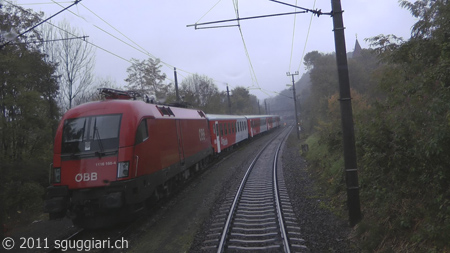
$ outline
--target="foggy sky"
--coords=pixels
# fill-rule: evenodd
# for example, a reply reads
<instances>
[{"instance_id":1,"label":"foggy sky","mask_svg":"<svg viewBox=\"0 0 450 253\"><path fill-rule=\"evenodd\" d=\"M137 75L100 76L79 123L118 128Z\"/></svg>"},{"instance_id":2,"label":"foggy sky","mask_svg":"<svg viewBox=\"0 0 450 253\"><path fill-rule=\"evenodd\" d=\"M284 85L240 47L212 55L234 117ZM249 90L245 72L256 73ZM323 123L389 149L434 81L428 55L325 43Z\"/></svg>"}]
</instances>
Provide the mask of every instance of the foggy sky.
<instances>
[{"instance_id":1,"label":"foggy sky","mask_svg":"<svg viewBox=\"0 0 450 253\"><path fill-rule=\"evenodd\" d=\"M82 0L79 4L60 14L50 21L55 24L64 19L87 35L89 41L101 48L96 50L96 66L94 74L98 77L115 79L118 85L125 85L126 70L132 63L102 50L102 48L128 60L132 58L143 60L151 56L159 58L164 64L162 70L173 81L173 67L177 68L179 82L191 74L196 73L213 78L220 90L226 90L226 83L231 89L237 86L248 87L251 93L261 99L275 95L292 82L285 72L305 72L302 55L315 50L326 53L334 52L334 43L332 17L325 15L313 17L311 13L240 21L243 38L238 27L197 30L186 25L205 22L236 18L234 2L229 0L214 1L202 0L180 1L155 1ZM415 21L407 10L400 8L395 0L370 1L366 0L341 0L344 21L347 51L353 51L356 35L362 48L368 48L368 44L363 40L380 34L394 34L407 40L410 36L411 28ZM294 8L265 0L246 0L238 2L239 17L244 17L289 12L293 12ZM19 0L15 3L25 8L45 12L47 18L72 3L65 1L59 2L63 7L50 0ZM310 9L320 9L324 12L331 12L331 1L297 0L285 0L285 2ZM245 54L244 41L247 48L249 57ZM125 41L128 45L116 38Z\"/></svg>"}]
</instances>

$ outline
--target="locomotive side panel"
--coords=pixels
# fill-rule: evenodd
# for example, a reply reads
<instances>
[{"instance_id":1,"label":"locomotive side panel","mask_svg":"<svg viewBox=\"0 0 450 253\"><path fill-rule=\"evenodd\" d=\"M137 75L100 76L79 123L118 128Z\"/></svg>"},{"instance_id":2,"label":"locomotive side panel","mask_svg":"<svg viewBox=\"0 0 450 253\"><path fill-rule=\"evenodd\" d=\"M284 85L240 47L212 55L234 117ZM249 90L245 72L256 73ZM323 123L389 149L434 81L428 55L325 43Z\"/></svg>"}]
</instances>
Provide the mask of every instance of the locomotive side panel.
<instances>
[{"instance_id":1,"label":"locomotive side panel","mask_svg":"<svg viewBox=\"0 0 450 253\"><path fill-rule=\"evenodd\" d=\"M204 158L211 153L210 136L208 129L208 123L206 119L186 119L180 121L182 139L183 141L184 160L185 158L186 167L189 167L198 162Z\"/></svg>"},{"instance_id":2,"label":"locomotive side panel","mask_svg":"<svg viewBox=\"0 0 450 253\"><path fill-rule=\"evenodd\" d=\"M152 144L152 147L148 155L152 157L150 164L152 164L148 170L147 174L156 172L164 168L180 163L180 157L179 142L177 134L176 119L156 119L154 120L150 120L150 124L149 128L150 134L150 140Z\"/></svg>"}]
</instances>

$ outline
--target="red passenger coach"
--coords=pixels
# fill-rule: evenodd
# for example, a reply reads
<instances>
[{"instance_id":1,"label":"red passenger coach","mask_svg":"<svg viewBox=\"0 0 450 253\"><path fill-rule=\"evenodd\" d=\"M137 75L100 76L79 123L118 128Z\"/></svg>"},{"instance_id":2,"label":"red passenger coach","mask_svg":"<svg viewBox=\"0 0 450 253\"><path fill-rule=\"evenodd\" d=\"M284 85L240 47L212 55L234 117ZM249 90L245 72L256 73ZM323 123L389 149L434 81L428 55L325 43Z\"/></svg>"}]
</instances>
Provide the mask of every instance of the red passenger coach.
<instances>
[{"instance_id":1,"label":"red passenger coach","mask_svg":"<svg viewBox=\"0 0 450 253\"><path fill-rule=\"evenodd\" d=\"M248 129L248 133L249 137L253 137L263 132L267 131L266 117L261 115L253 115L251 116L246 116L247 120Z\"/></svg>"},{"instance_id":2,"label":"red passenger coach","mask_svg":"<svg viewBox=\"0 0 450 253\"><path fill-rule=\"evenodd\" d=\"M280 126L280 117L276 115L271 115L267 116L267 124L268 130L270 130L274 128L276 128Z\"/></svg>"},{"instance_id":3,"label":"red passenger coach","mask_svg":"<svg viewBox=\"0 0 450 253\"><path fill-rule=\"evenodd\" d=\"M280 120L279 116L275 115L251 115L247 116L244 116L247 118L248 132L249 137L253 137L260 134L279 126L279 122Z\"/></svg>"},{"instance_id":4,"label":"red passenger coach","mask_svg":"<svg viewBox=\"0 0 450 253\"><path fill-rule=\"evenodd\" d=\"M189 169L202 164L212 152L207 119L202 111L148 104L142 101L122 100L107 100L84 104L69 110L63 117L58 127L54 145L54 154L51 175L52 186L47 189L47 198L44 206L51 218L59 218L67 215L74 218L74 223L83 227L90 226L100 216L106 213L140 208L147 199L153 196L163 194L171 180L184 176L189 173Z\"/></svg>"},{"instance_id":5,"label":"red passenger coach","mask_svg":"<svg viewBox=\"0 0 450 253\"><path fill-rule=\"evenodd\" d=\"M227 148L236 144L248 138L247 121L244 116L226 115L207 114L206 117L207 117L210 131L211 140L211 144L213 148L215 153L220 153Z\"/></svg>"}]
</instances>

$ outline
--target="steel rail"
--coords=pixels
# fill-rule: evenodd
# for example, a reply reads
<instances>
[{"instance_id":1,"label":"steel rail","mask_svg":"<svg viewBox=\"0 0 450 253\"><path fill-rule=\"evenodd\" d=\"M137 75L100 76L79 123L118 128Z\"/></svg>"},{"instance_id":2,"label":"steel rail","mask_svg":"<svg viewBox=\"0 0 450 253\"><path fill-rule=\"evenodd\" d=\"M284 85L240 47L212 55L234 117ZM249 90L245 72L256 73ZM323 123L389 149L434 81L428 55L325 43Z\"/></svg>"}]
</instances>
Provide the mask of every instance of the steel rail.
<instances>
[{"instance_id":1,"label":"steel rail","mask_svg":"<svg viewBox=\"0 0 450 253\"><path fill-rule=\"evenodd\" d=\"M277 209L278 218L280 229L281 236L283 239L284 248L286 253L290 253L290 250L288 238L285 226L284 225L284 219L283 217L279 194L278 180L277 173L278 156L281 149L282 144L283 144L289 135L292 130L292 126L287 134L278 146L277 150L274 156L273 169L274 192L276 205Z\"/></svg>"},{"instance_id":2,"label":"steel rail","mask_svg":"<svg viewBox=\"0 0 450 253\"><path fill-rule=\"evenodd\" d=\"M242 180L233 200L232 204L228 213L227 219L223 228L220 241L218 246L217 253L222 253L224 250L225 243L231 223L231 221L235 213L236 207L242 194L244 187L251 172L254 166L261 155L265 150L282 132L280 132L280 133L270 140L259 152L253 160L249 166Z\"/></svg>"}]
</instances>

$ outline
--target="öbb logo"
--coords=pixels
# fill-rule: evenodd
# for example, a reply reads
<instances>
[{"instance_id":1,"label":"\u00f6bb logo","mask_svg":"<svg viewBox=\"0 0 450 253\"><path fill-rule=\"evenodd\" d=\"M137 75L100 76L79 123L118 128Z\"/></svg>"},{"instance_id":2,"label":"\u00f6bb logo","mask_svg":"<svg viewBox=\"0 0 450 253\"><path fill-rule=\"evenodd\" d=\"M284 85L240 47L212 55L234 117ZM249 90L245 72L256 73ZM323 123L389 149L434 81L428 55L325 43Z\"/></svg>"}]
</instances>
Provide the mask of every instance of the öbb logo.
<instances>
[{"instance_id":1,"label":"\u00f6bb logo","mask_svg":"<svg viewBox=\"0 0 450 253\"><path fill-rule=\"evenodd\" d=\"M75 176L75 180L76 182L87 181L96 181L97 179L97 173L95 172L91 172L93 173L80 173Z\"/></svg>"}]
</instances>

